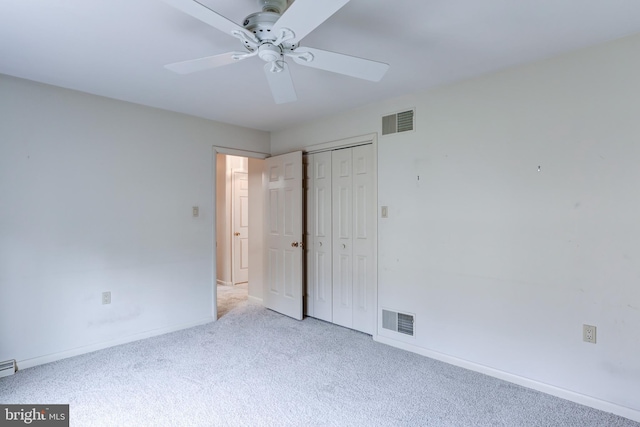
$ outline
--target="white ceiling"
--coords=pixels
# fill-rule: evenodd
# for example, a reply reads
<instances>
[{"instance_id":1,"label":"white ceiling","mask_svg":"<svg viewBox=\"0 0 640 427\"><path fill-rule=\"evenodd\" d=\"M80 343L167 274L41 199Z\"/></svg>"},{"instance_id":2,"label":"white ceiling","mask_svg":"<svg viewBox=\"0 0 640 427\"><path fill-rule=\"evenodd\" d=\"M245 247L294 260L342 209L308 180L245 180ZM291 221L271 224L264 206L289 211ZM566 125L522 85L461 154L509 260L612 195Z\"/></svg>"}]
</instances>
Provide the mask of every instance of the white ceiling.
<instances>
[{"instance_id":1,"label":"white ceiling","mask_svg":"<svg viewBox=\"0 0 640 427\"><path fill-rule=\"evenodd\" d=\"M302 45L358 56L388 63L391 67L381 82L375 83L301 66L289 61L299 101L280 105L274 104L259 58L252 58L224 67L188 75L175 74L163 68L165 64L241 49L239 41L173 8L160 0L1 0L0 5L0 73L6 74L104 96L253 128L271 131L380 100L423 90L443 84L640 32L640 0L353 0L302 40ZM207 6L239 24L251 13L259 11L258 0L200 0Z\"/></svg>"}]
</instances>

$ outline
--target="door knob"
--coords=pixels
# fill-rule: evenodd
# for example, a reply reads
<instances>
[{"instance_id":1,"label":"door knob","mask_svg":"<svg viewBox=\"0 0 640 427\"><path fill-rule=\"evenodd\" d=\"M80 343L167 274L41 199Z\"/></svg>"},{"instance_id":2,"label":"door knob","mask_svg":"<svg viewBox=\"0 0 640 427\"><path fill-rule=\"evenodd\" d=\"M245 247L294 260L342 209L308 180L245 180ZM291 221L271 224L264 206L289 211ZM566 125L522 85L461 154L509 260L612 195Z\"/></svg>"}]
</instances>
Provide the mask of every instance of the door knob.
<instances>
[{"instance_id":1,"label":"door knob","mask_svg":"<svg viewBox=\"0 0 640 427\"><path fill-rule=\"evenodd\" d=\"M236 236L240 236L241 233L239 232L235 232L234 235Z\"/></svg>"},{"instance_id":2,"label":"door knob","mask_svg":"<svg viewBox=\"0 0 640 427\"><path fill-rule=\"evenodd\" d=\"M298 247L303 248L303 242L292 242L291 245L293 247Z\"/></svg>"}]
</instances>

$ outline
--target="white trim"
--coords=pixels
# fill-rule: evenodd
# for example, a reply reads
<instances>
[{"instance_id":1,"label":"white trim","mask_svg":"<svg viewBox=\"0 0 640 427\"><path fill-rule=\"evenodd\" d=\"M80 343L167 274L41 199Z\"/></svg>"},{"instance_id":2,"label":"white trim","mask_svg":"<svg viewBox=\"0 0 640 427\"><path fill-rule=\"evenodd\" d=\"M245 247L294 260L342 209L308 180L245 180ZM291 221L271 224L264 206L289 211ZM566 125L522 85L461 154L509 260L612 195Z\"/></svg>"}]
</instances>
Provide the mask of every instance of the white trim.
<instances>
[{"instance_id":1,"label":"white trim","mask_svg":"<svg viewBox=\"0 0 640 427\"><path fill-rule=\"evenodd\" d=\"M86 346L84 346L61 352L46 355L30 359L21 360L16 362L18 370L24 369L84 354L148 338L165 334L198 326L212 322L215 320L209 316L198 321L161 328L135 334Z\"/></svg>"},{"instance_id":2,"label":"white trim","mask_svg":"<svg viewBox=\"0 0 640 427\"><path fill-rule=\"evenodd\" d=\"M229 282L221 280L216 280L216 284L218 285L225 286L233 286L232 282Z\"/></svg>"},{"instance_id":3,"label":"white trim","mask_svg":"<svg viewBox=\"0 0 640 427\"><path fill-rule=\"evenodd\" d=\"M211 271L211 289L210 293L211 303L211 318L216 322L218 317L217 302L217 232L216 230L217 216L216 212L217 204L216 200L217 196L216 176L217 170L217 154L216 147L213 147L212 152L212 175L210 181L212 185L212 192L213 196L211 199L210 211L212 212L211 218L211 249L210 253Z\"/></svg>"},{"instance_id":4,"label":"white trim","mask_svg":"<svg viewBox=\"0 0 640 427\"><path fill-rule=\"evenodd\" d=\"M377 138L377 134L374 133L353 137L332 141L327 142L309 146L303 149L303 153L309 154L346 147L352 147L356 146L375 142Z\"/></svg>"},{"instance_id":5,"label":"white trim","mask_svg":"<svg viewBox=\"0 0 640 427\"><path fill-rule=\"evenodd\" d=\"M263 159L272 156L268 153L257 152L246 150L230 148L219 146L213 146L214 154L214 159L216 154L221 154L237 156L242 157L247 157Z\"/></svg>"},{"instance_id":6,"label":"white trim","mask_svg":"<svg viewBox=\"0 0 640 427\"><path fill-rule=\"evenodd\" d=\"M212 175L210 181L212 185L212 192L213 196L211 199L210 211L212 212L211 218L211 247L212 249L210 253L211 271L211 292L210 296L211 300L211 318L216 322L218 318L217 301L217 232L216 228L217 220L217 215L216 211L217 207L217 181L216 177L217 171L217 151L215 145L212 150Z\"/></svg>"},{"instance_id":7,"label":"white trim","mask_svg":"<svg viewBox=\"0 0 640 427\"><path fill-rule=\"evenodd\" d=\"M374 244L374 266L373 270L374 278L374 285L373 306L374 310L373 317L373 336L376 335L379 327L378 320L379 305L378 294L379 286L378 282L379 278L379 258L378 254L379 248L378 243L380 226L379 221L379 203L378 199L379 191L378 185L379 181L378 156L378 135L374 133L374 134L367 135L370 139L373 147L374 187L374 191L373 202L375 211L374 216L374 228L375 236L373 240Z\"/></svg>"},{"instance_id":8,"label":"white trim","mask_svg":"<svg viewBox=\"0 0 640 427\"><path fill-rule=\"evenodd\" d=\"M394 340L380 335L374 334L373 339L378 342L425 356L437 360L477 372L512 383L532 389L567 400L636 421L640 423L640 411L565 389L544 383L469 361L445 354L423 348L416 345L406 343Z\"/></svg>"},{"instance_id":9,"label":"white trim","mask_svg":"<svg viewBox=\"0 0 640 427\"><path fill-rule=\"evenodd\" d=\"M263 305L263 300L264 299L249 295L248 297L248 301L254 303L256 303L260 305Z\"/></svg>"}]
</instances>

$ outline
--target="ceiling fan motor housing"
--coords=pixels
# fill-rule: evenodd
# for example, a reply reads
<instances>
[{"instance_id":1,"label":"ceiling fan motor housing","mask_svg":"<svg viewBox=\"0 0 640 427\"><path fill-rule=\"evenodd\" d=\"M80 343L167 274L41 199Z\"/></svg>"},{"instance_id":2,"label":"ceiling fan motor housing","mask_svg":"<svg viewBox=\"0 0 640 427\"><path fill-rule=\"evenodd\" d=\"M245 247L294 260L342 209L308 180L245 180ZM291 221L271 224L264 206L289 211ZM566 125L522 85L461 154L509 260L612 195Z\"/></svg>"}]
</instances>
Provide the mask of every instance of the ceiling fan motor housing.
<instances>
[{"instance_id":1,"label":"ceiling fan motor housing","mask_svg":"<svg viewBox=\"0 0 640 427\"><path fill-rule=\"evenodd\" d=\"M244 28L253 33L259 41L272 41L276 40L277 36L272 30L274 25L280 17L280 14L273 12L257 12L246 17L243 24Z\"/></svg>"},{"instance_id":2,"label":"ceiling fan motor housing","mask_svg":"<svg viewBox=\"0 0 640 427\"><path fill-rule=\"evenodd\" d=\"M258 55L263 61L270 62L281 60L283 56L283 52L289 52L296 48L295 44L284 42L275 45L279 35L276 31L272 31L274 26L280 17L280 13L266 11L254 13L246 17L243 23L244 28L253 33L260 43L257 47L249 41L244 40L245 47L251 52L258 50ZM285 5L287 0L282 0ZM272 0L265 0L266 3Z\"/></svg>"}]
</instances>

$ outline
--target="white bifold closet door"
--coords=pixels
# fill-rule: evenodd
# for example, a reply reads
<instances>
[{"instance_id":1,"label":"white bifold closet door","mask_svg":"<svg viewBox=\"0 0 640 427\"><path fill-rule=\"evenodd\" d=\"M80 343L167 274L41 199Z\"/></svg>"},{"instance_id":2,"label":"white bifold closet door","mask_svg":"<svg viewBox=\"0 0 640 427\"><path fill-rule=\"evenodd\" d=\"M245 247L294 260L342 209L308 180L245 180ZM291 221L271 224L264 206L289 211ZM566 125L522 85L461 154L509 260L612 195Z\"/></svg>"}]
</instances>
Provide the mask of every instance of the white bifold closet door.
<instances>
[{"instance_id":1,"label":"white bifold closet door","mask_svg":"<svg viewBox=\"0 0 640 427\"><path fill-rule=\"evenodd\" d=\"M375 267L375 208L374 203L375 187L373 148L371 144L309 155L308 174L312 181L308 191L307 216L308 235L313 245L308 254L308 296L307 303L308 315L367 333L373 333L375 321L374 313Z\"/></svg>"},{"instance_id":2,"label":"white bifold closet door","mask_svg":"<svg viewBox=\"0 0 640 427\"><path fill-rule=\"evenodd\" d=\"M333 306L332 297L332 187L332 158L331 151L309 155L308 169L309 185L307 195L307 225L309 242L313 242L309 247L307 267L308 293L307 313L313 317L331 322Z\"/></svg>"}]
</instances>

